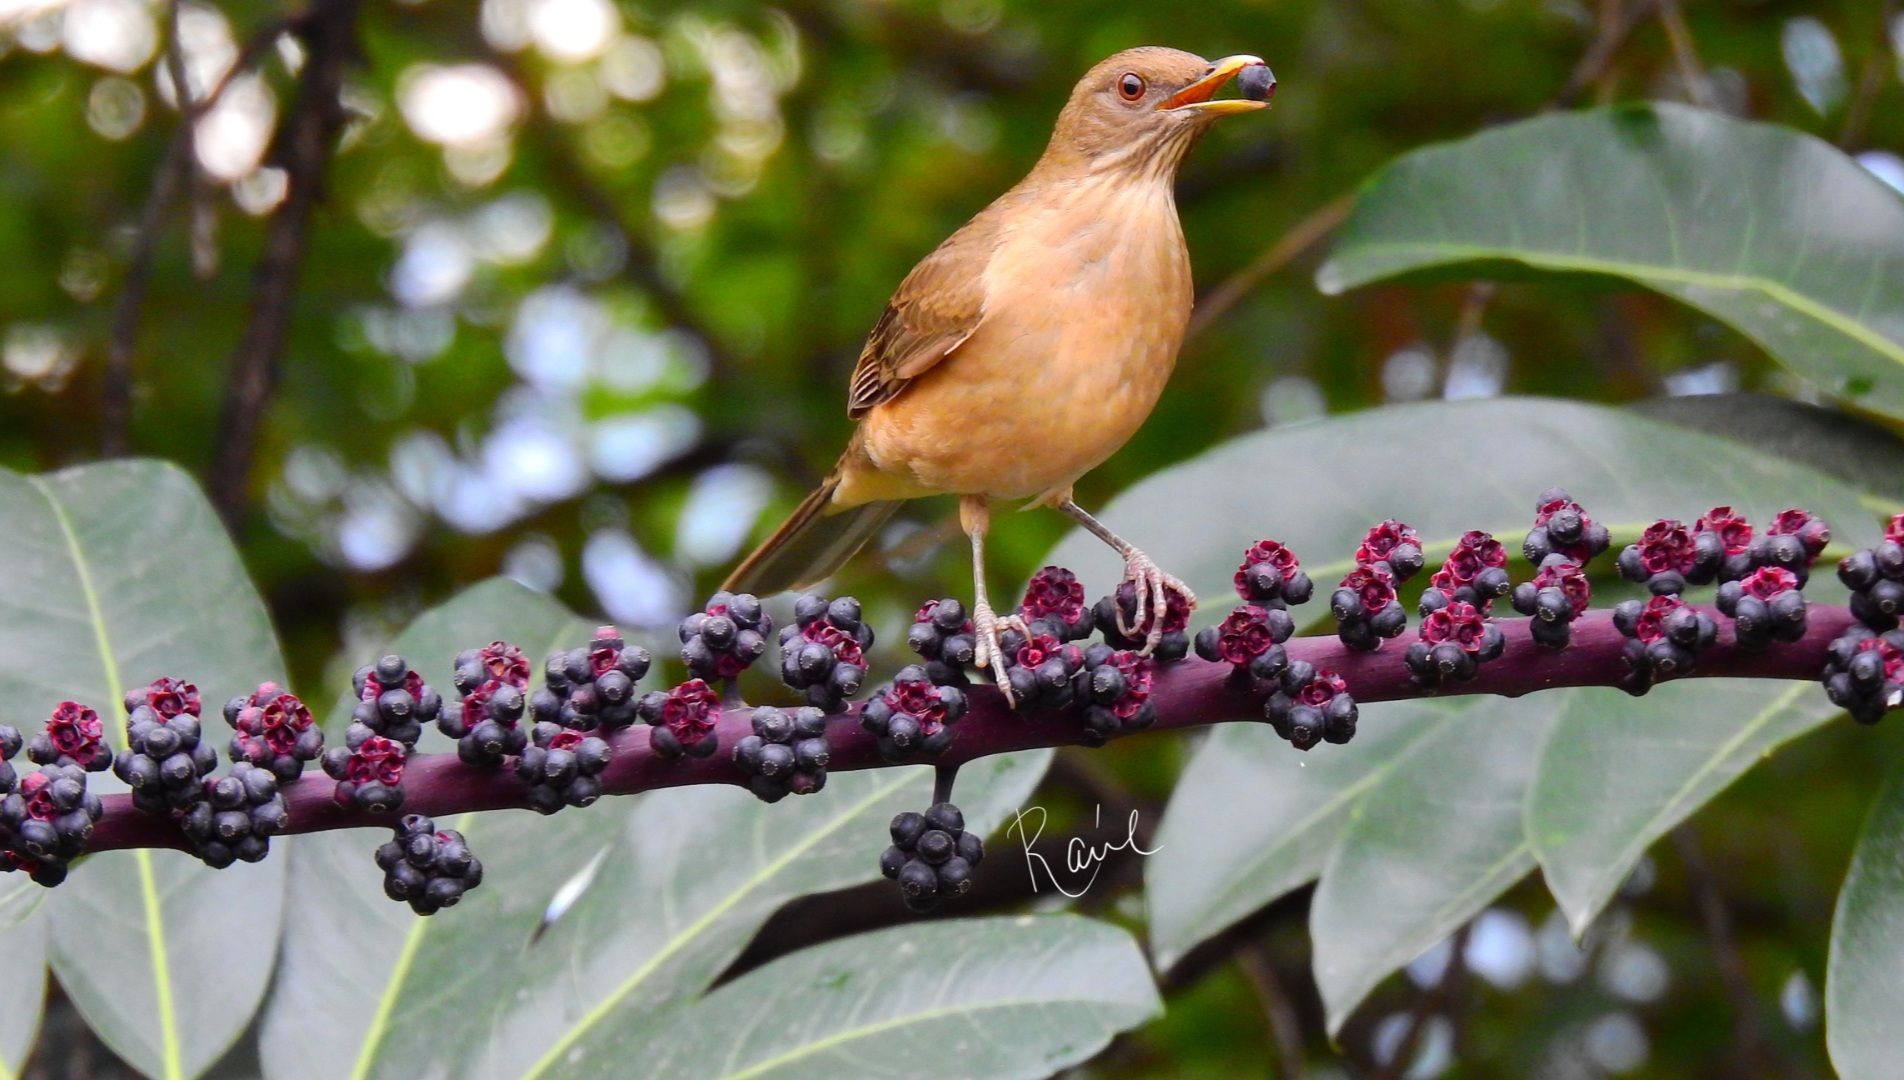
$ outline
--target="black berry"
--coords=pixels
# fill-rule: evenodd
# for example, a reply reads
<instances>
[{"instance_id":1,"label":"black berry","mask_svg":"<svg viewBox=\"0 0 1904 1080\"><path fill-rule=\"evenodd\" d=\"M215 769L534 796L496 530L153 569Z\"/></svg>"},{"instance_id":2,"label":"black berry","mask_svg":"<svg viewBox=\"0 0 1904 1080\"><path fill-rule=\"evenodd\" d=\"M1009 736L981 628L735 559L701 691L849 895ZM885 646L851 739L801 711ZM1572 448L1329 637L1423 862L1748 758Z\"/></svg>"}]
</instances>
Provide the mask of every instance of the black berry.
<instances>
[{"instance_id":1,"label":"black berry","mask_svg":"<svg viewBox=\"0 0 1904 1080\"><path fill-rule=\"evenodd\" d=\"M1205 660L1231 664L1235 679L1268 682L1279 679L1289 660L1283 645L1294 632L1294 620L1284 609L1245 604L1234 609L1223 622L1199 632L1194 643L1198 655Z\"/></svg>"},{"instance_id":2,"label":"black berry","mask_svg":"<svg viewBox=\"0 0 1904 1080\"><path fill-rule=\"evenodd\" d=\"M1473 604L1462 600L1454 600L1423 617L1419 637L1405 650L1404 659L1415 681L1421 686L1432 689L1448 682L1465 681L1474 677L1480 665L1498 658L1505 649L1505 638L1498 625Z\"/></svg>"},{"instance_id":3,"label":"black berry","mask_svg":"<svg viewBox=\"0 0 1904 1080\"><path fill-rule=\"evenodd\" d=\"M1605 551L1611 542L1608 532L1604 526L1593 521L1581 505L1563 490L1553 489L1542 494L1537 502L1534 524L1524 539L1523 553L1528 562L1539 568L1551 555L1560 554L1577 566L1583 567L1594 557Z\"/></svg>"},{"instance_id":4,"label":"black berry","mask_svg":"<svg viewBox=\"0 0 1904 1080\"><path fill-rule=\"evenodd\" d=\"M702 679L691 679L665 692L655 691L643 696L636 705L636 712L643 721L650 725L650 746L664 758L678 758L684 754L695 757L706 757L713 754L718 746L717 724L723 711L719 697Z\"/></svg>"},{"instance_id":5,"label":"black berry","mask_svg":"<svg viewBox=\"0 0 1904 1080\"><path fill-rule=\"evenodd\" d=\"M200 798L201 780L215 770L219 761L215 747L201 738L200 693L193 684L164 676L146 686L129 691L125 697L128 749L114 758L113 773L128 784L135 807L148 813L166 815L187 810Z\"/></svg>"},{"instance_id":6,"label":"black berry","mask_svg":"<svg viewBox=\"0 0 1904 1080\"><path fill-rule=\"evenodd\" d=\"M1713 619L1674 595L1655 595L1646 601L1628 600L1616 606L1613 615L1614 625L1628 640L1623 653L1629 670L1621 685L1631 693L1642 694L1653 684L1661 679L1687 674L1693 669L1697 654L1716 642L1717 628Z\"/></svg>"},{"instance_id":7,"label":"black berry","mask_svg":"<svg viewBox=\"0 0 1904 1080\"><path fill-rule=\"evenodd\" d=\"M1743 579L1724 582L1718 587L1715 603L1719 610L1733 620L1735 638L1741 647L1761 650L1773 642L1793 642L1804 636L1807 623L1807 608L1796 575L1781 567L1765 565Z\"/></svg>"},{"instance_id":8,"label":"black berry","mask_svg":"<svg viewBox=\"0 0 1904 1080\"><path fill-rule=\"evenodd\" d=\"M898 883L904 903L914 913L934 910L945 898L966 893L970 888L973 872L985 856L982 838L966 829L961 811L948 801L933 806L923 814L908 811L893 818L888 829L893 843L880 857L881 873Z\"/></svg>"},{"instance_id":9,"label":"black berry","mask_svg":"<svg viewBox=\"0 0 1904 1080\"><path fill-rule=\"evenodd\" d=\"M545 686L531 694L529 705L536 721L582 730L601 728L612 731L629 727L637 718L636 684L647 674L653 659L641 646L628 644L614 626L601 626L587 645L551 655L545 663Z\"/></svg>"},{"instance_id":10,"label":"black berry","mask_svg":"<svg viewBox=\"0 0 1904 1080\"><path fill-rule=\"evenodd\" d=\"M238 861L259 862L268 854L269 838L284 831L288 823L288 809L279 789L278 778L267 768L242 761L234 763L228 776L204 781L200 799L179 816L180 827L192 844L196 855L209 866L222 869Z\"/></svg>"},{"instance_id":11,"label":"black berry","mask_svg":"<svg viewBox=\"0 0 1904 1080\"><path fill-rule=\"evenodd\" d=\"M482 884L483 865L473 854L464 836L456 830L438 830L431 819L420 815L406 815L396 826L393 839L379 847L374 858L385 874L385 892L391 899L408 903L416 914L427 916L459 902L466 893Z\"/></svg>"},{"instance_id":12,"label":"black berry","mask_svg":"<svg viewBox=\"0 0 1904 1080\"><path fill-rule=\"evenodd\" d=\"M1156 709L1151 697L1155 664L1132 650L1116 650L1099 642L1085 651L1083 666L1074 676L1074 698L1084 704L1085 742L1097 745L1115 736L1145 729L1155 723Z\"/></svg>"},{"instance_id":13,"label":"black berry","mask_svg":"<svg viewBox=\"0 0 1904 1080\"><path fill-rule=\"evenodd\" d=\"M347 734L347 746L329 748L322 756L321 765L325 773L337 781L333 797L339 805L372 812L390 812L398 808L403 801L402 780L409 751L404 743L379 735L363 734L361 740Z\"/></svg>"},{"instance_id":14,"label":"black berry","mask_svg":"<svg viewBox=\"0 0 1904 1080\"><path fill-rule=\"evenodd\" d=\"M1276 688L1265 701L1264 714L1274 731L1298 749L1306 751L1323 741L1338 744L1349 742L1355 733L1359 710L1343 678L1334 672L1316 668L1306 661L1294 661L1284 670Z\"/></svg>"},{"instance_id":15,"label":"black berry","mask_svg":"<svg viewBox=\"0 0 1904 1080\"><path fill-rule=\"evenodd\" d=\"M1371 528L1354 554L1357 567L1372 567L1381 563L1395 583L1405 582L1423 568L1425 560L1420 537L1413 528L1395 519L1388 519Z\"/></svg>"},{"instance_id":16,"label":"black berry","mask_svg":"<svg viewBox=\"0 0 1904 1080\"><path fill-rule=\"evenodd\" d=\"M1515 610L1530 617L1529 632L1535 643L1554 649L1565 648L1570 642L1571 624L1587 610L1591 596L1591 584L1585 572L1565 554L1553 553L1543 559L1533 580L1516 586L1510 599Z\"/></svg>"},{"instance_id":17,"label":"black berry","mask_svg":"<svg viewBox=\"0 0 1904 1080\"><path fill-rule=\"evenodd\" d=\"M56 707L43 730L26 744L26 754L33 762L44 765L73 765L89 772L102 771L110 766L113 755L103 736L103 725L96 711L77 702L64 700Z\"/></svg>"},{"instance_id":18,"label":"black berry","mask_svg":"<svg viewBox=\"0 0 1904 1080\"><path fill-rule=\"evenodd\" d=\"M1313 583L1303 570L1294 552L1278 541L1266 539L1258 541L1245 551L1242 561L1233 577L1234 587L1243 600L1263 607L1282 608L1307 602L1313 594Z\"/></svg>"},{"instance_id":19,"label":"black berry","mask_svg":"<svg viewBox=\"0 0 1904 1080\"><path fill-rule=\"evenodd\" d=\"M1834 704L1847 710L1853 719L1862 724L1876 723L1890 710L1904 704L1904 631L1892 630L1880 634L1864 626L1852 625L1829 648L1827 665L1821 677L1828 696Z\"/></svg>"},{"instance_id":20,"label":"black berry","mask_svg":"<svg viewBox=\"0 0 1904 1080\"><path fill-rule=\"evenodd\" d=\"M1397 597L1397 582L1386 562L1375 562L1351 571L1331 594L1330 607L1338 623L1338 636L1345 645L1363 651L1371 651L1379 647L1382 640L1399 636L1407 627L1407 614Z\"/></svg>"},{"instance_id":21,"label":"black berry","mask_svg":"<svg viewBox=\"0 0 1904 1080\"><path fill-rule=\"evenodd\" d=\"M754 709L751 719L753 734L743 737L735 746L733 758L737 766L749 776L748 787L761 800L773 804L789 794L812 794L824 788L830 752L826 737L826 716L818 707L805 707L784 710L765 706Z\"/></svg>"},{"instance_id":22,"label":"black berry","mask_svg":"<svg viewBox=\"0 0 1904 1080\"><path fill-rule=\"evenodd\" d=\"M1430 579L1430 588L1424 591L1419 603L1419 611L1424 617L1457 601L1473 605L1483 617L1489 613L1492 601L1507 594L1512 585L1505 567L1507 556L1504 546L1488 532L1473 529L1460 537L1444 564Z\"/></svg>"},{"instance_id":23,"label":"black berry","mask_svg":"<svg viewBox=\"0 0 1904 1080\"><path fill-rule=\"evenodd\" d=\"M1093 609L1086 604L1084 587L1074 573L1067 569L1048 565L1031 577L1018 612L1025 620L1033 637L1047 635L1064 642L1075 641L1090 635L1095 621Z\"/></svg>"},{"instance_id":24,"label":"black berry","mask_svg":"<svg viewBox=\"0 0 1904 1080\"><path fill-rule=\"evenodd\" d=\"M602 794L601 775L612 757L612 746L601 737L547 722L538 722L534 727L531 744L523 748L516 760L515 769L517 776L528 788L527 800L531 808L542 814L552 814L566 806L585 807L595 802Z\"/></svg>"},{"instance_id":25,"label":"black berry","mask_svg":"<svg viewBox=\"0 0 1904 1080\"><path fill-rule=\"evenodd\" d=\"M1137 594L1135 583L1127 580L1120 583L1114 594L1100 598L1094 608L1093 617L1106 643L1117 649L1139 649L1144 645L1153 623L1160 627L1162 636L1150 656L1159 663L1168 663L1183 659L1189 651L1190 641L1186 629L1191 612L1186 597L1176 589L1165 589L1166 604L1161 613L1147 607L1145 624L1136 626L1132 636L1126 637L1117 630L1120 610L1126 626L1135 623Z\"/></svg>"},{"instance_id":26,"label":"black berry","mask_svg":"<svg viewBox=\"0 0 1904 1080\"><path fill-rule=\"evenodd\" d=\"M373 664L359 668L353 677L353 685L358 701L352 712L352 722L346 734L346 742L353 746L372 735L392 740L413 750L425 724L436 723L442 711L441 698L401 656L389 654Z\"/></svg>"},{"instance_id":27,"label":"black berry","mask_svg":"<svg viewBox=\"0 0 1904 1080\"><path fill-rule=\"evenodd\" d=\"M1080 647L1052 634L1036 632L1028 638L1017 630L1008 630L999 637L1005 670L1018 710L1054 710L1066 708L1074 701L1073 679L1084 667L1084 650Z\"/></svg>"},{"instance_id":28,"label":"black berry","mask_svg":"<svg viewBox=\"0 0 1904 1080\"><path fill-rule=\"evenodd\" d=\"M918 610L907 636L907 647L924 660L923 668L934 684L963 687L969 684L967 668L974 661L976 649L975 628L959 600L949 598L928 602Z\"/></svg>"},{"instance_id":29,"label":"black berry","mask_svg":"<svg viewBox=\"0 0 1904 1080\"><path fill-rule=\"evenodd\" d=\"M957 687L934 685L921 665L909 665L899 671L892 682L875 693L861 708L860 719L863 727L876 736L881 754L889 761L903 762L941 754L952 742L952 727L965 713L967 703L964 691Z\"/></svg>"},{"instance_id":30,"label":"black berry","mask_svg":"<svg viewBox=\"0 0 1904 1080\"><path fill-rule=\"evenodd\" d=\"M45 764L37 771L20 778L0 800L0 870L26 872L34 882L48 888L60 884L66 877L68 865L83 853L102 810L99 798L87 789L88 771L78 764ZM3 742L12 746L18 738L16 732Z\"/></svg>"},{"instance_id":31,"label":"black berry","mask_svg":"<svg viewBox=\"0 0 1904 1080\"><path fill-rule=\"evenodd\" d=\"M830 601L822 596L810 594L800 597L795 604L796 624L783 628L780 635L782 681L794 689L804 691L808 704L828 713L842 711L847 701L860 693L868 668L865 652L874 642L873 628L864 620L859 602L849 596Z\"/></svg>"},{"instance_id":32,"label":"black berry","mask_svg":"<svg viewBox=\"0 0 1904 1080\"><path fill-rule=\"evenodd\" d=\"M773 622L754 595L720 592L711 597L703 611L689 616L680 623L681 658L693 677L706 681L735 678L764 653Z\"/></svg>"},{"instance_id":33,"label":"black berry","mask_svg":"<svg viewBox=\"0 0 1904 1080\"><path fill-rule=\"evenodd\" d=\"M287 783L301 776L306 763L317 759L323 751L324 737L307 706L296 696L267 681L250 695L232 698L225 706L225 717L235 730L228 749L232 760L268 770L279 782Z\"/></svg>"}]
</instances>

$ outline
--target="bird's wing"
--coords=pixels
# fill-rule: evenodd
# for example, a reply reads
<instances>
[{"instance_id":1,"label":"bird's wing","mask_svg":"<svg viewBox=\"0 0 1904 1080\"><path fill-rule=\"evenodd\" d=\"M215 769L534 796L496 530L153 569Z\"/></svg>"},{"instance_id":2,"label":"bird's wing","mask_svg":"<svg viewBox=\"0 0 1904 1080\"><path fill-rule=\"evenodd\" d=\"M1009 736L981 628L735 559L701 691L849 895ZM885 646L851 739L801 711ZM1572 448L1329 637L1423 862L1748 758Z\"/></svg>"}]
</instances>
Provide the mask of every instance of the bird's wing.
<instances>
[{"instance_id":1,"label":"bird's wing","mask_svg":"<svg viewBox=\"0 0 1904 1080\"><path fill-rule=\"evenodd\" d=\"M953 234L907 275L877 322L858 359L850 385L848 415L857 420L874 407L897 396L908 383L951 354L972 335L984 317L984 273L997 237L997 215L986 211Z\"/></svg>"}]
</instances>

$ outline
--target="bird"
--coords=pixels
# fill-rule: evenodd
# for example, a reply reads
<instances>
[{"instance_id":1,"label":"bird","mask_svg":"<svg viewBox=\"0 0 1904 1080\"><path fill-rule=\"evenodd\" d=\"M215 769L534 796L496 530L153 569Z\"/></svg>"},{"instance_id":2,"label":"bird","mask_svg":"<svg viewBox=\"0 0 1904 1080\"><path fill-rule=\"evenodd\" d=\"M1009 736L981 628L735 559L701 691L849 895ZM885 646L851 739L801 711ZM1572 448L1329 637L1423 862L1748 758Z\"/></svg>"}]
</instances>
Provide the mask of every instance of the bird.
<instances>
[{"instance_id":1,"label":"bird","mask_svg":"<svg viewBox=\"0 0 1904 1080\"><path fill-rule=\"evenodd\" d=\"M1000 639L1008 629L1028 633L1020 616L998 617L987 595L984 548L994 502L1056 508L1117 552L1136 594L1129 619L1120 608L1118 632L1154 651L1171 593L1194 608L1192 590L1073 501L1073 484L1126 443L1154 408L1177 359L1193 304L1191 268L1173 193L1178 167L1215 119L1266 108L1276 83L1263 59L1237 54L1211 62L1186 51L1148 45L1122 51L1093 66L1073 88L1041 156L1023 179L939 245L906 275L870 332L849 381L848 415L857 425L836 466L781 526L733 570L723 589L763 595L811 586L844 566L905 500L952 493L972 554L975 661L1012 701ZM1243 96L1214 96L1234 78Z\"/></svg>"}]
</instances>

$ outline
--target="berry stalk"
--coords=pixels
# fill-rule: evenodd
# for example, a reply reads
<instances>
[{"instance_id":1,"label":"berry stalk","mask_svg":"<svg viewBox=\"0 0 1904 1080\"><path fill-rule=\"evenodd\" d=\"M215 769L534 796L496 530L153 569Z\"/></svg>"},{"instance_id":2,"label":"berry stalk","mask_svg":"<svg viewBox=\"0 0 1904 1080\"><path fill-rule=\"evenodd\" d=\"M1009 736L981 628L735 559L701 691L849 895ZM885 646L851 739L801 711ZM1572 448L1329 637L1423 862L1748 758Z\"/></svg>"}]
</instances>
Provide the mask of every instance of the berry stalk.
<instances>
[{"instance_id":1,"label":"berry stalk","mask_svg":"<svg viewBox=\"0 0 1904 1080\"><path fill-rule=\"evenodd\" d=\"M1629 640L1615 625L1612 613L1596 610L1573 621L1569 647L1557 650L1537 645L1522 626L1511 624L1502 656L1477 668L1471 680L1443 683L1434 693L1517 696L1541 690L1577 686L1620 686L1630 673L1624 654ZM630 794L667 787L712 783L746 785L750 778L733 760L732 747L754 733L750 709L724 709L714 727L721 751L705 757L669 757L649 746L653 726L641 725L604 734L616 752L599 778L603 794ZM1158 668L1150 692L1159 731L1238 721L1262 723L1265 691L1240 688L1229 663L1190 658ZM1728 628L1700 657L1690 677L1734 677L1816 681L1827 666L1831 643L1857 621L1846 607L1814 605L1802 636L1769 649L1741 647ZM403 776L404 811L443 819L467 812L530 807L531 791L509 770L471 768L452 753L412 757ZM995 688L974 685L955 741L932 763L944 767L999 753L1099 741L1090 728L1078 723L1028 718L1007 708ZM1361 703L1429 696L1401 658L1418 633L1412 627L1374 652L1350 647L1334 635L1292 638L1283 645L1291 662L1300 660L1340 674ZM393 816L340 805L334 798L335 781L307 775L279 788L289 812L286 833L393 826ZM188 842L176 823L136 810L129 794L106 795L87 851L186 846ZM857 705L827 718L828 772L888 767L877 737L860 724Z\"/></svg>"}]
</instances>

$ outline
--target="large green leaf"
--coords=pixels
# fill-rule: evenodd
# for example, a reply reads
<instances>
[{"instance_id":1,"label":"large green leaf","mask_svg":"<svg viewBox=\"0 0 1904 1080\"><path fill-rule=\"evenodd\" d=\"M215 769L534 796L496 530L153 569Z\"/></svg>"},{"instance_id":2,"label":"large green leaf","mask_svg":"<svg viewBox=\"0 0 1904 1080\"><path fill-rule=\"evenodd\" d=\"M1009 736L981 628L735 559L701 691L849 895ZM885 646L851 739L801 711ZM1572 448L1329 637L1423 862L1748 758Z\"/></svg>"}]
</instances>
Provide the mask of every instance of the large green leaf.
<instances>
[{"instance_id":1,"label":"large green leaf","mask_svg":"<svg viewBox=\"0 0 1904 1080\"><path fill-rule=\"evenodd\" d=\"M1039 1078L1090 1058L1115 1035L1160 1014L1162 1007L1141 953L1126 931L1071 915L1037 917L967 919L908 925L830 943L790 955L721 988L690 1008L625 1027L590 1053L566 1058L558 1075L590 1078L608 1073L664 1080L694 1080L863 1076Z\"/></svg>"},{"instance_id":2,"label":"large green leaf","mask_svg":"<svg viewBox=\"0 0 1904 1080\"><path fill-rule=\"evenodd\" d=\"M1314 879L1344 831L1356 802L1384 781L1399 759L1450 710L1428 702L1396 702L1365 706L1356 738L1351 745L1300 753L1263 724L1228 723L1213 730L1179 777L1146 859L1145 871L1150 947L1158 968L1171 967L1196 943L1228 927L1278 897Z\"/></svg>"},{"instance_id":3,"label":"large green leaf","mask_svg":"<svg viewBox=\"0 0 1904 1080\"><path fill-rule=\"evenodd\" d=\"M1099 517L1191 584L1213 615L1229 602L1232 575L1245 545L1263 535L1289 543L1324 589L1352 566L1352 553L1368 526L1393 515L1418 527L1430 547L1443 552L1467 529L1486 528L1517 547L1541 490L1565 486L1602 522L1634 531L1659 516L1694 517L1716 503L1730 503L1760 522L1789 505L1804 505L1828 518L1841 539L1869 543L1879 534L1872 511L1854 489L1814 469L1756 451L1749 446L1601 406L1546 399L1506 398L1393 406L1243 436L1137 484L1105 507ZM1121 569L1109 548L1080 530L1061 541L1050 558L1108 585Z\"/></svg>"},{"instance_id":4,"label":"large green leaf","mask_svg":"<svg viewBox=\"0 0 1904 1080\"><path fill-rule=\"evenodd\" d=\"M272 1077L405 1076L450 1065L461 1076L516 1076L544 1073L573 1055L586 1055L637 1016L703 991L740 951L771 912L794 897L876 878L876 856L891 814L929 802L932 780L928 769L888 769L837 775L823 793L767 806L737 788L686 788L609 801L544 820L521 811L469 816L457 823L486 865L486 885L451 912L420 920L382 897L368 837L348 833L308 838L294 865L294 887L302 901L292 914L280 981L264 1026L264 1061ZM457 647L503 635L537 652L586 634L586 627L548 600L507 584L478 587L421 619L394 644L432 679L447 679L447 661ZM1048 751L976 761L961 774L958 799L976 826L990 829L1028 794L1048 761ZM588 886L555 924L537 933L553 897L580 874Z\"/></svg>"},{"instance_id":5,"label":"large green leaf","mask_svg":"<svg viewBox=\"0 0 1904 1080\"><path fill-rule=\"evenodd\" d=\"M1635 403L1629 407L1643 416L1719 435L1815 468L1842 481L1859 491L1869 510L1883 517L1904 510L1904 437L1877 423L1833 409L1767 395L1742 393L1658 397Z\"/></svg>"},{"instance_id":6,"label":"large green leaf","mask_svg":"<svg viewBox=\"0 0 1904 1080\"><path fill-rule=\"evenodd\" d=\"M1534 867L1534 858L1522 830L1522 801L1552 719L1542 710L1520 708L1512 701L1487 699L1437 722L1357 805L1346 830L1326 862L1310 910L1315 976L1332 1034L1376 984L1466 922Z\"/></svg>"},{"instance_id":7,"label":"large green leaf","mask_svg":"<svg viewBox=\"0 0 1904 1080\"><path fill-rule=\"evenodd\" d=\"M1878 1080L1898 1075L1898 1017L1904 1014L1904 763L1894 768L1874 801L1872 812L1859 838L1834 916L1826 977L1826 1041L1832 1064L1844 1080Z\"/></svg>"},{"instance_id":8,"label":"large green leaf","mask_svg":"<svg viewBox=\"0 0 1904 1080\"><path fill-rule=\"evenodd\" d=\"M1386 168L1362 194L1317 280L1330 293L1396 275L1461 265L1511 263L1542 270L1618 276L1677 298L1737 328L1785 365L1829 391L1895 417L1904 412L1904 201L1849 157L1820 139L1779 126L1734 120L1721 114L1661 103L1532 119L1412 153Z\"/></svg>"},{"instance_id":9,"label":"large green leaf","mask_svg":"<svg viewBox=\"0 0 1904 1080\"><path fill-rule=\"evenodd\" d=\"M114 739L123 744L121 691L167 673L198 684L208 710L207 737L220 740L219 703L268 679L283 680L283 667L269 620L217 518L191 479L170 465L132 460L31 477L0 472L0 565L0 656L0 719L31 732L64 697L98 709ZM283 912L285 861L282 853L261 864L214 873L180 852L109 852L87 859L46 904L54 969L89 1025L120 1055L144 1073L174 1079L203 1073L247 1026L269 979ZM236 964L209 942L246 942L248 961ZM93 780L101 791L119 788L109 773Z\"/></svg>"},{"instance_id":10,"label":"large green leaf","mask_svg":"<svg viewBox=\"0 0 1904 1080\"><path fill-rule=\"evenodd\" d=\"M1541 759L1526 803L1526 830L1548 885L1577 936L1582 935L1647 848L1779 746L1839 714L1816 684L1734 680L1702 680L1661 685L1637 701L1614 688L1569 690L1558 704L1558 719Z\"/></svg>"},{"instance_id":11,"label":"large green leaf","mask_svg":"<svg viewBox=\"0 0 1904 1080\"><path fill-rule=\"evenodd\" d=\"M44 1009L47 937L46 918L37 908L0 932L0 972L5 972L4 989L0 989L0 1080L13 1080L20 1072L36 1041Z\"/></svg>"},{"instance_id":12,"label":"large green leaf","mask_svg":"<svg viewBox=\"0 0 1904 1080\"><path fill-rule=\"evenodd\" d=\"M1828 517L1841 538L1860 544L1877 538L1878 525L1858 491L1811 468L1758 452L1747 445L1607 408L1570 402L1509 399L1392 407L1246 436L1144 481L1105 507L1103 518L1190 582L1205 599L1207 620L1228 609L1231 577L1244 544L1265 534L1291 543L1324 588L1348 568L1350 554L1370 524L1393 515L1417 525L1432 548L1444 548L1468 528L1485 527L1514 543L1531 517L1533 500L1546 486L1565 485L1602 521L1631 531L1660 515L1694 516L1715 503L1730 502L1761 522L1788 505L1805 505ZM1164 849L1147 869L1154 947L1164 965L1245 914L1314 876L1339 827L1330 825L1354 806L1365 734L1347 746L1291 755L1265 731L1247 729L1215 733L1199 748L1165 818ZM1281 823L1232 813L1233 806L1317 805L1340 805L1337 815L1267 847ZM1079 532L1059 544L1052 561L1113 577L1117 564L1100 542ZM1296 769L1296 792L1331 791L1286 803L1252 766ZM1538 718L1560 707L1561 700L1548 693L1504 705L1508 716ZM1368 770L1384 768L1401 744L1376 743ZM1372 709L1367 732L1381 732L1385 711Z\"/></svg>"}]
</instances>

